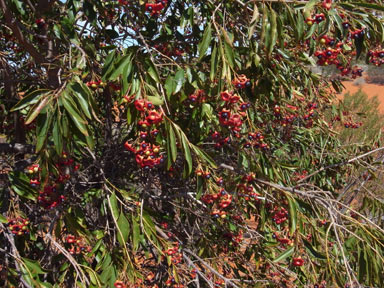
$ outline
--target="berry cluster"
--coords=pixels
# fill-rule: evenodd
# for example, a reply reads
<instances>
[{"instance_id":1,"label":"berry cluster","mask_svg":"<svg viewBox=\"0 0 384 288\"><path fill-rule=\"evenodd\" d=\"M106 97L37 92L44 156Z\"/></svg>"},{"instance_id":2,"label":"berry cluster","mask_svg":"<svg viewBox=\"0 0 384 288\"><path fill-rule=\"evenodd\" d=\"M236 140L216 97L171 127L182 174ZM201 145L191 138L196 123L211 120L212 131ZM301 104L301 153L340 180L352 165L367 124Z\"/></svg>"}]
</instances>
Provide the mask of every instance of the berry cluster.
<instances>
[{"instance_id":1,"label":"berry cluster","mask_svg":"<svg viewBox=\"0 0 384 288\"><path fill-rule=\"evenodd\" d=\"M117 288L126 288L128 287L124 284L125 283L119 280L116 280L114 284L114 287Z\"/></svg>"},{"instance_id":2,"label":"berry cluster","mask_svg":"<svg viewBox=\"0 0 384 288\"><path fill-rule=\"evenodd\" d=\"M281 245L285 247L287 245L293 245L293 241L291 239L287 238L283 237L285 238L280 237L279 233L275 232L272 234L272 238L276 239Z\"/></svg>"},{"instance_id":3,"label":"berry cluster","mask_svg":"<svg viewBox=\"0 0 384 288\"><path fill-rule=\"evenodd\" d=\"M351 128L356 129L362 126L363 123L361 122L357 123L351 122L345 122L344 125L345 128Z\"/></svg>"},{"instance_id":4,"label":"berry cluster","mask_svg":"<svg viewBox=\"0 0 384 288\"><path fill-rule=\"evenodd\" d=\"M324 35L320 37L319 40L320 43L327 46L334 46L335 43L335 39L328 36L328 35ZM340 48L341 44L338 43L337 49L338 48Z\"/></svg>"},{"instance_id":5,"label":"berry cluster","mask_svg":"<svg viewBox=\"0 0 384 288\"><path fill-rule=\"evenodd\" d=\"M298 258L293 258L292 263L292 265L296 267L301 266L305 265L304 264L304 259L300 258L302 257L296 257Z\"/></svg>"},{"instance_id":6,"label":"berry cluster","mask_svg":"<svg viewBox=\"0 0 384 288\"><path fill-rule=\"evenodd\" d=\"M241 127L243 123L243 122L242 118L246 115L243 115L246 113L242 112L236 113L232 113L230 109L223 108L219 113L219 120L220 124L227 127L238 137L240 137L239 132L241 131Z\"/></svg>"},{"instance_id":7,"label":"berry cluster","mask_svg":"<svg viewBox=\"0 0 384 288\"><path fill-rule=\"evenodd\" d=\"M239 245L243 240L243 235L242 231L240 231L236 234L235 234L231 232L224 233L223 237L229 240L229 246L235 247L239 246Z\"/></svg>"},{"instance_id":8,"label":"berry cluster","mask_svg":"<svg viewBox=\"0 0 384 288\"><path fill-rule=\"evenodd\" d=\"M96 81L90 81L86 82L86 85L91 88L94 89L96 89L100 87L105 87L106 84L100 80Z\"/></svg>"},{"instance_id":9,"label":"berry cluster","mask_svg":"<svg viewBox=\"0 0 384 288\"><path fill-rule=\"evenodd\" d=\"M364 37L365 33L365 28L360 28L362 29L358 29L354 31L350 32L350 37L354 39L359 39Z\"/></svg>"},{"instance_id":10,"label":"berry cluster","mask_svg":"<svg viewBox=\"0 0 384 288\"><path fill-rule=\"evenodd\" d=\"M252 199L256 199L257 202L260 202L258 198L260 196L258 193L254 192L254 188L252 184L252 183L256 177L257 176L253 173L243 177L241 182L237 185L237 195L238 197L242 197L247 201L251 200Z\"/></svg>"},{"instance_id":11,"label":"berry cluster","mask_svg":"<svg viewBox=\"0 0 384 288\"><path fill-rule=\"evenodd\" d=\"M201 103L205 102L206 99L205 98L206 94L204 90L198 89L200 90L196 90L193 94L189 95L189 97L188 98L191 103Z\"/></svg>"},{"instance_id":12,"label":"berry cluster","mask_svg":"<svg viewBox=\"0 0 384 288\"><path fill-rule=\"evenodd\" d=\"M351 39L358 39L364 36L365 32L364 28L353 31L349 32L347 39L343 42L336 42L334 38L324 35L319 38L320 43L326 46L323 49L315 51L314 56L318 58L317 64L320 66L336 65L336 68L340 71L342 76L347 76L352 72L352 78L354 78L362 76L362 69L358 67L350 68L351 57L347 57L347 64L343 63L338 59L340 55L348 56L349 54L354 56L356 52L350 52L353 50L351 48L352 44ZM350 29L350 24L345 20L342 25L344 29ZM309 44L309 40L307 40L307 45ZM311 21L313 19L308 19ZM315 39L315 36L312 37Z\"/></svg>"},{"instance_id":13,"label":"berry cluster","mask_svg":"<svg viewBox=\"0 0 384 288\"><path fill-rule=\"evenodd\" d=\"M135 158L137 163L141 168L148 169L153 168L161 163L163 163L164 159L162 155L159 154L160 149L159 151L160 146L157 146L148 142L142 141L138 147L132 145L127 142L124 145L127 150L132 152L135 153L136 157Z\"/></svg>"},{"instance_id":14,"label":"berry cluster","mask_svg":"<svg viewBox=\"0 0 384 288\"><path fill-rule=\"evenodd\" d=\"M145 6L145 10L148 12L150 12L151 16L158 15L160 14L162 10L166 7L167 3L167 0L157 0L153 3L146 3Z\"/></svg>"},{"instance_id":15,"label":"berry cluster","mask_svg":"<svg viewBox=\"0 0 384 288\"><path fill-rule=\"evenodd\" d=\"M376 66L382 66L380 65L384 64L384 50L382 49L378 49L376 50L372 50L368 52L369 60L369 62L375 65Z\"/></svg>"},{"instance_id":16,"label":"berry cluster","mask_svg":"<svg viewBox=\"0 0 384 288\"><path fill-rule=\"evenodd\" d=\"M152 103L142 99L134 102L135 107L141 114L142 120L137 123L142 130L138 132L138 141L143 141L137 145L126 142L123 146L129 151L135 153L136 157L135 158L137 163L141 168L148 169L152 168L158 165L164 161L163 156L159 154L160 152L160 146L155 145L156 139L157 134L158 136L159 130L155 128L163 121L163 113L156 110L154 105Z\"/></svg>"},{"instance_id":17,"label":"berry cluster","mask_svg":"<svg viewBox=\"0 0 384 288\"><path fill-rule=\"evenodd\" d=\"M315 112L318 107L317 103L313 103L315 102L311 103L308 103L305 110L306 110L306 112L303 117L303 120L306 121L305 127L308 128L312 127L313 123L313 121L312 119L315 114Z\"/></svg>"},{"instance_id":18,"label":"berry cluster","mask_svg":"<svg viewBox=\"0 0 384 288\"><path fill-rule=\"evenodd\" d=\"M288 213L287 209L286 209L283 207L274 207L273 209L268 212L273 213L272 220L278 225L285 222L286 221L289 214Z\"/></svg>"},{"instance_id":19,"label":"berry cluster","mask_svg":"<svg viewBox=\"0 0 384 288\"><path fill-rule=\"evenodd\" d=\"M321 227L327 225L328 221L325 219L319 219L318 222L318 226Z\"/></svg>"},{"instance_id":20,"label":"berry cluster","mask_svg":"<svg viewBox=\"0 0 384 288\"><path fill-rule=\"evenodd\" d=\"M219 190L217 193L207 194L203 195L201 199L204 203L212 206L211 216L215 219L220 218L224 219L227 218L228 211L224 209L229 208L233 200L233 196L227 192L224 188L219 188ZM205 172L199 169L196 173L198 177L202 177L205 179L211 179L211 175L209 172ZM214 180L215 184L219 186L223 186L224 182L222 178L218 178Z\"/></svg>"},{"instance_id":21,"label":"berry cluster","mask_svg":"<svg viewBox=\"0 0 384 288\"><path fill-rule=\"evenodd\" d=\"M360 128L363 124L363 122L357 122L353 121L351 116L349 116L347 121L345 121L343 122L343 126L346 128L351 128L355 129ZM341 120L340 116L337 116L332 119L332 123L336 121L341 121ZM343 112L343 116L347 116L350 114L347 112Z\"/></svg>"},{"instance_id":22,"label":"berry cluster","mask_svg":"<svg viewBox=\"0 0 384 288\"><path fill-rule=\"evenodd\" d=\"M282 127L286 127L293 124L294 120L296 120L299 114L295 113L291 113L294 111L298 111L298 107L287 104L286 105L284 111L284 113L279 105L275 105L273 109L274 115L276 118L274 121L273 127L276 128L276 124L278 124L282 126Z\"/></svg>"},{"instance_id":23,"label":"berry cluster","mask_svg":"<svg viewBox=\"0 0 384 288\"><path fill-rule=\"evenodd\" d=\"M230 137L221 137L221 134L218 132L216 131L211 134L211 138L215 141L215 148L217 149L225 145L226 144L230 144L231 142L231 141Z\"/></svg>"},{"instance_id":24,"label":"berry cluster","mask_svg":"<svg viewBox=\"0 0 384 288\"><path fill-rule=\"evenodd\" d=\"M323 0L322 5L323 8L327 10L330 10L332 5L332 0Z\"/></svg>"},{"instance_id":25,"label":"berry cluster","mask_svg":"<svg viewBox=\"0 0 384 288\"><path fill-rule=\"evenodd\" d=\"M362 68L355 66L352 70L352 78L354 79L358 77L361 77L364 70Z\"/></svg>"},{"instance_id":26,"label":"berry cluster","mask_svg":"<svg viewBox=\"0 0 384 288\"><path fill-rule=\"evenodd\" d=\"M92 250L90 246L86 244L83 238L79 237L74 237L76 236L69 234L71 235L67 235L64 239L65 244L66 242L67 247L66 247L70 254L74 255L78 255L82 253L88 253Z\"/></svg>"},{"instance_id":27,"label":"berry cluster","mask_svg":"<svg viewBox=\"0 0 384 288\"><path fill-rule=\"evenodd\" d=\"M165 283L165 284L167 287L178 288L184 288L185 286L183 284L177 283L175 278L171 276L170 276Z\"/></svg>"},{"instance_id":28,"label":"berry cluster","mask_svg":"<svg viewBox=\"0 0 384 288\"><path fill-rule=\"evenodd\" d=\"M263 142L264 141L264 137L261 132L257 131L255 132L249 132L248 135L248 141L245 141L244 145L243 143L244 148L250 148L251 146L255 148L264 149L262 150L267 150L269 149L269 145Z\"/></svg>"},{"instance_id":29,"label":"berry cluster","mask_svg":"<svg viewBox=\"0 0 384 288\"><path fill-rule=\"evenodd\" d=\"M34 188L39 186L40 185L39 176L39 171L40 173L41 169L38 164L34 164L27 168L27 172L31 177L30 181L30 185Z\"/></svg>"},{"instance_id":30,"label":"berry cluster","mask_svg":"<svg viewBox=\"0 0 384 288\"><path fill-rule=\"evenodd\" d=\"M303 172L294 172L293 175L293 181L296 182L307 177L308 173L308 171L306 170L301 171Z\"/></svg>"},{"instance_id":31,"label":"berry cluster","mask_svg":"<svg viewBox=\"0 0 384 288\"><path fill-rule=\"evenodd\" d=\"M314 16L310 17L309 16L306 20L307 25L311 26L315 23L319 24L320 23L325 20L325 16L324 13L319 13L321 14L315 14Z\"/></svg>"},{"instance_id":32,"label":"berry cluster","mask_svg":"<svg viewBox=\"0 0 384 288\"><path fill-rule=\"evenodd\" d=\"M342 50L340 43L336 44L336 49L334 49L330 47L324 48L323 50L319 50L314 53L314 54L318 59L317 64L320 66L327 66L332 64L336 65L339 70L339 66L342 65L338 59L337 60L338 55L342 53Z\"/></svg>"},{"instance_id":33,"label":"berry cluster","mask_svg":"<svg viewBox=\"0 0 384 288\"><path fill-rule=\"evenodd\" d=\"M19 217L17 218L8 219L8 224L7 222L8 228L13 234L14 234L19 236L24 235L29 233L28 224L29 226L30 222L28 219L24 219L24 218Z\"/></svg>"},{"instance_id":34,"label":"berry cluster","mask_svg":"<svg viewBox=\"0 0 384 288\"><path fill-rule=\"evenodd\" d=\"M30 181L30 185L34 188L39 186L40 185L39 176L39 171L40 173L41 169L38 164L34 164L27 168L27 172L31 177Z\"/></svg>"},{"instance_id":35,"label":"berry cluster","mask_svg":"<svg viewBox=\"0 0 384 288\"><path fill-rule=\"evenodd\" d=\"M204 171L200 169L197 169L196 171L196 175L200 177L202 177L206 179L210 179L211 177L211 173L207 171L207 172Z\"/></svg>"},{"instance_id":36,"label":"berry cluster","mask_svg":"<svg viewBox=\"0 0 384 288\"><path fill-rule=\"evenodd\" d=\"M56 164L57 171L59 172L57 176L49 175L49 183L51 184L46 183L43 185L41 185L40 173L41 169L39 167L37 163L27 168L27 172L31 177L30 181L30 185L34 188L40 188L39 195L37 199L40 205L46 209L50 209L56 207L62 203L66 200L65 196L60 194L58 190L58 185L64 183L71 178L70 171L75 171L79 169L79 165L75 165L74 159L68 157L67 153L63 152L61 157Z\"/></svg>"},{"instance_id":37,"label":"berry cluster","mask_svg":"<svg viewBox=\"0 0 384 288\"><path fill-rule=\"evenodd\" d=\"M29 167L27 169L28 174L34 174L39 172L40 170L41 172L41 167L40 169L38 164L34 164Z\"/></svg>"},{"instance_id":38,"label":"berry cluster","mask_svg":"<svg viewBox=\"0 0 384 288\"><path fill-rule=\"evenodd\" d=\"M210 194L206 194L202 197L202 201L207 204L210 204L214 206L220 208L218 209L213 209L210 215L214 218L223 218L223 219L227 217L227 212L222 209L224 209L228 207L232 202L232 200L233 196L227 192L226 192L224 188L221 188L218 193Z\"/></svg>"},{"instance_id":39,"label":"berry cluster","mask_svg":"<svg viewBox=\"0 0 384 288\"><path fill-rule=\"evenodd\" d=\"M250 87L252 85L249 79L243 74L240 75L232 81L232 84L238 89L244 89L246 87Z\"/></svg>"},{"instance_id":40,"label":"berry cluster","mask_svg":"<svg viewBox=\"0 0 384 288\"><path fill-rule=\"evenodd\" d=\"M327 286L325 281L324 281L320 284L315 284L314 283L313 288L326 288Z\"/></svg>"},{"instance_id":41,"label":"berry cluster","mask_svg":"<svg viewBox=\"0 0 384 288\"><path fill-rule=\"evenodd\" d=\"M50 209L54 208L63 203L66 199L65 195L60 195L55 184L51 185L49 185L45 186L43 190L39 192L38 200L40 205L46 209Z\"/></svg>"},{"instance_id":42,"label":"berry cluster","mask_svg":"<svg viewBox=\"0 0 384 288\"><path fill-rule=\"evenodd\" d=\"M153 47L157 50L161 52L163 54L169 57L173 57L180 56L184 55L185 51L180 45L176 45L172 46L171 44L167 43L163 43L159 44L155 44Z\"/></svg>"},{"instance_id":43,"label":"berry cluster","mask_svg":"<svg viewBox=\"0 0 384 288\"><path fill-rule=\"evenodd\" d=\"M46 29L48 26L45 21L45 19L41 18L37 19L36 18L35 22L38 28L41 29Z\"/></svg>"},{"instance_id":44,"label":"berry cluster","mask_svg":"<svg viewBox=\"0 0 384 288\"><path fill-rule=\"evenodd\" d=\"M12 114L8 115L4 115L4 118L0 119L2 120L2 124L0 124L0 133L2 133L14 131L15 127L15 121L14 117L8 117ZM36 128L36 119L27 125L25 123L25 118L24 116L20 116L18 120L20 125L24 130L29 131L34 131Z\"/></svg>"},{"instance_id":45,"label":"berry cluster","mask_svg":"<svg viewBox=\"0 0 384 288\"><path fill-rule=\"evenodd\" d=\"M174 242L173 245L174 246L170 248L165 251L164 250L165 255L170 256L172 264L176 265L180 263L182 260L182 254L180 251L179 243L178 242Z\"/></svg>"},{"instance_id":46,"label":"berry cluster","mask_svg":"<svg viewBox=\"0 0 384 288\"><path fill-rule=\"evenodd\" d=\"M137 110L141 112L141 116L146 120L141 121L138 123L141 127L142 128L146 128L151 126L152 125L156 126L156 125L160 124L163 120L163 113L156 110L154 105L150 102L143 99L139 100L135 100L134 104Z\"/></svg>"}]
</instances>

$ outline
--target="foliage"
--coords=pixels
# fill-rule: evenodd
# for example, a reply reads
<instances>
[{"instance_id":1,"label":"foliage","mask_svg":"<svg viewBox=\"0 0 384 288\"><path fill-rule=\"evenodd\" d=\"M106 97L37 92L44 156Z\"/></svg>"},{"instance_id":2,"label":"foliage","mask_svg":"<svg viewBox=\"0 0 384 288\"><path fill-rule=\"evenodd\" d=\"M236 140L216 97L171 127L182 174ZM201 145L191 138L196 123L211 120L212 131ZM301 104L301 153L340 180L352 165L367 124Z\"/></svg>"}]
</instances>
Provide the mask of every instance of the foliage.
<instances>
[{"instance_id":1,"label":"foliage","mask_svg":"<svg viewBox=\"0 0 384 288\"><path fill-rule=\"evenodd\" d=\"M384 253L383 202L365 191L370 189L369 180L381 171L383 149L375 137L363 145L342 145L337 132L328 124L340 113L333 103L334 91L342 88L340 83L311 72L310 65L335 65L342 75L357 77L363 72L351 64L353 59L367 54L367 61L379 66L384 32L381 1L240 1L174 1L0 0L2 32L0 42L2 132L9 144L3 144L5 170L1 196L1 269L4 286L27 287L304 287L383 285Z\"/></svg>"}]
</instances>

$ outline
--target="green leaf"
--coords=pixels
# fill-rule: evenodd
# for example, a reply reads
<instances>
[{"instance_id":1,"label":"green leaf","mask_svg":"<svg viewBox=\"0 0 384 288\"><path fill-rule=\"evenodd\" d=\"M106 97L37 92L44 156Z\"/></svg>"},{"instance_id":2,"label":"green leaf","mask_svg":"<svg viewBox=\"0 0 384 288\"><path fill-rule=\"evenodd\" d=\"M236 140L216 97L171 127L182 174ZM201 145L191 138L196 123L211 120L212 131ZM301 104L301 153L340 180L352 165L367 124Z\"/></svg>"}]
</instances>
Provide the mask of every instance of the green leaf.
<instances>
[{"instance_id":1,"label":"green leaf","mask_svg":"<svg viewBox=\"0 0 384 288\"><path fill-rule=\"evenodd\" d=\"M82 110L87 118L90 119L92 118L90 110L91 108L88 102L88 94L79 83L72 83L68 86L71 92L73 92L74 99L79 103Z\"/></svg>"},{"instance_id":2,"label":"green leaf","mask_svg":"<svg viewBox=\"0 0 384 288\"><path fill-rule=\"evenodd\" d=\"M48 131L51 125L52 113L47 112L47 113L42 114L41 113L37 119L37 133L36 148L36 152L39 152L42 148L48 135Z\"/></svg>"},{"instance_id":3,"label":"green leaf","mask_svg":"<svg viewBox=\"0 0 384 288\"><path fill-rule=\"evenodd\" d=\"M174 79L175 83L176 81L176 86L173 92L173 94L175 94L179 92L185 81L185 77L184 70L180 68L176 73Z\"/></svg>"},{"instance_id":4,"label":"green leaf","mask_svg":"<svg viewBox=\"0 0 384 288\"><path fill-rule=\"evenodd\" d=\"M168 142L170 150L170 155L167 156L170 157L172 161L172 162L176 161L177 155L177 150L175 133L171 125L168 122L168 125L166 125L167 131L168 132L167 134Z\"/></svg>"},{"instance_id":5,"label":"green leaf","mask_svg":"<svg viewBox=\"0 0 384 288\"><path fill-rule=\"evenodd\" d=\"M124 55L118 62L114 67L113 71L110 76L105 79L113 81L117 79L125 70L129 69L129 66L132 65L132 55L130 52L128 55Z\"/></svg>"},{"instance_id":6,"label":"green leaf","mask_svg":"<svg viewBox=\"0 0 384 288\"><path fill-rule=\"evenodd\" d=\"M376 26L376 30L379 32L377 36L380 42L383 43L384 41L384 23L381 21L380 21L375 17L371 15L369 15L369 19L373 22L374 22Z\"/></svg>"},{"instance_id":7,"label":"green leaf","mask_svg":"<svg viewBox=\"0 0 384 288\"><path fill-rule=\"evenodd\" d=\"M220 26L221 30L225 43L227 43L232 49L233 47L233 35L225 30L222 26Z\"/></svg>"},{"instance_id":8,"label":"green leaf","mask_svg":"<svg viewBox=\"0 0 384 288\"><path fill-rule=\"evenodd\" d=\"M320 259L325 260L328 258L317 251L315 249L307 240L303 239L302 239L305 246L307 248L309 253L314 257Z\"/></svg>"},{"instance_id":9,"label":"green leaf","mask_svg":"<svg viewBox=\"0 0 384 288\"><path fill-rule=\"evenodd\" d=\"M0 223L8 223L8 222L7 218L0 214Z\"/></svg>"},{"instance_id":10,"label":"green leaf","mask_svg":"<svg viewBox=\"0 0 384 288\"><path fill-rule=\"evenodd\" d=\"M165 83L164 87L165 87L167 97L169 100L171 95L172 95L176 88L176 82L173 77L174 76L169 75L166 80Z\"/></svg>"},{"instance_id":11,"label":"green leaf","mask_svg":"<svg viewBox=\"0 0 384 288\"><path fill-rule=\"evenodd\" d=\"M286 250L282 253L276 258L272 261L275 263L278 263L284 260L292 255L294 251L294 247L290 247L290 248Z\"/></svg>"},{"instance_id":12,"label":"green leaf","mask_svg":"<svg viewBox=\"0 0 384 288\"><path fill-rule=\"evenodd\" d=\"M25 258L22 257L22 259L24 263L32 275L37 274L46 274L46 272L42 270L38 261L35 261Z\"/></svg>"},{"instance_id":13,"label":"green leaf","mask_svg":"<svg viewBox=\"0 0 384 288\"><path fill-rule=\"evenodd\" d=\"M127 219L124 215L122 211L121 211L120 215L117 221L117 223L121 232L122 236L121 235L120 237L120 233L117 234L117 238L121 245L124 245L125 242L127 242L130 230L129 225L129 223ZM123 239L121 238L122 237L123 237Z\"/></svg>"},{"instance_id":14,"label":"green leaf","mask_svg":"<svg viewBox=\"0 0 384 288\"><path fill-rule=\"evenodd\" d=\"M207 162L212 168L216 169L217 167L216 163L214 161L206 152L195 145L194 146L191 142L191 148L194 152L196 154L203 160Z\"/></svg>"},{"instance_id":15,"label":"green leaf","mask_svg":"<svg viewBox=\"0 0 384 288\"><path fill-rule=\"evenodd\" d=\"M228 43L224 42L225 59L226 59L231 68L234 68L235 64L234 50Z\"/></svg>"},{"instance_id":16,"label":"green leaf","mask_svg":"<svg viewBox=\"0 0 384 288\"><path fill-rule=\"evenodd\" d=\"M46 95L49 91L48 89L39 89L32 92L26 96L21 99L10 111L13 112L19 110L20 110L29 106L37 103L42 96Z\"/></svg>"},{"instance_id":17,"label":"green leaf","mask_svg":"<svg viewBox=\"0 0 384 288\"><path fill-rule=\"evenodd\" d=\"M102 74L102 80L105 81L106 81L106 76L111 73L112 69L113 71L113 66L112 64L114 59L116 55L116 50L110 52L107 57L106 56L105 62L103 66L101 76Z\"/></svg>"},{"instance_id":18,"label":"green leaf","mask_svg":"<svg viewBox=\"0 0 384 288\"><path fill-rule=\"evenodd\" d=\"M183 147L185 159L186 159L187 165L188 167L187 174L186 176L191 174L193 167L192 157L191 154L189 146L189 142L184 133L182 131L181 134L181 139Z\"/></svg>"},{"instance_id":19,"label":"green leaf","mask_svg":"<svg viewBox=\"0 0 384 288\"><path fill-rule=\"evenodd\" d=\"M154 81L158 83L161 83L160 77L156 67L153 62L149 59L147 59L146 63L147 63L149 67L147 68L147 72Z\"/></svg>"},{"instance_id":20,"label":"green leaf","mask_svg":"<svg viewBox=\"0 0 384 288\"><path fill-rule=\"evenodd\" d=\"M164 100L159 97L155 96L147 96L147 100L151 102L154 105L160 106L164 104Z\"/></svg>"},{"instance_id":21,"label":"green leaf","mask_svg":"<svg viewBox=\"0 0 384 288\"><path fill-rule=\"evenodd\" d=\"M132 230L132 231L133 250L136 252L139 246L140 234L140 227L138 222L136 218L134 217L132 217L132 225L133 223Z\"/></svg>"},{"instance_id":22,"label":"green leaf","mask_svg":"<svg viewBox=\"0 0 384 288\"><path fill-rule=\"evenodd\" d=\"M94 137L93 136L92 131L88 131L89 135L85 135L86 141L87 144L90 149L93 150L95 145L94 141Z\"/></svg>"},{"instance_id":23,"label":"green leaf","mask_svg":"<svg viewBox=\"0 0 384 288\"><path fill-rule=\"evenodd\" d=\"M63 136L63 137L68 138L69 136L69 123L68 118L65 112L64 114L62 114L60 119L59 126L60 129L59 130Z\"/></svg>"},{"instance_id":24,"label":"green leaf","mask_svg":"<svg viewBox=\"0 0 384 288\"><path fill-rule=\"evenodd\" d=\"M258 23L260 14L257 6L256 3L255 3L253 7L253 13L248 32L248 39L249 41L252 37L254 33L257 23Z\"/></svg>"},{"instance_id":25,"label":"green leaf","mask_svg":"<svg viewBox=\"0 0 384 288\"><path fill-rule=\"evenodd\" d=\"M210 80L213 81L215 78L217 72L218 66L217 48L217 45L215 44L212 51L211 56L210 76Z\"/></svg>"},{"instance_id":26,"label":"green leaf","mask_svg":"<svg viewBox=\"0 0 384 288\"><path fill-rule=\"evenodd\" d=\"M298 37L299 41L300 40L303 38L304 34L304 24L305 24L303 16L301 13L298 13L297 25L294 29L296 28Z\"/></svg>"},{"instance_id":27,"label":"green leaf","mask_svg":"<svg viewBox=\"0 0 384 288\"><path fill-rule=\"evenodd\" d=\"M25 15L25 11L23 7L23 2L18 0L13 0L11 1L15 4L16 8L21 15Z\"/></svg>"},{"instance_id":28,"label":"green leaf","mask_svg":"<svg viewBox=\"0 0 384 288\"><path fill-rule=\"evenodd\" d=\"M196 191L197 189L196 198L198 201L201 197L204 189L204 182L202 178L203 177L197 177L197 184Z\"/></svg>"},{"instance_id":29,"label":"green leaf","mask_svg":"<svg viewBox=\"0 0 384 288\"><path fill-rule=\"evenodd\" d=\"M307 19L310 15L310 13L313 8L318 2L318 0L311 0L309 1L308 1L304 7L304 11L303 11L305 15L309 13L309 16L305 16Z\"/></svg>"},{"instance_id":30,"label":"green leaf","mask_svg":"<svg viewBox=\"0 0 384 288\"><path fill-rule=\"evenodd\" d=\"M263 15L261 27L260 42L264 42L266 34L267 28L268 23L269 25L268 18L268 14L267 5L263 3Z\"/></svg>"},{"instance_id":31,"label":"green leaf","mask_svg":"<svg viewBox=\"0 0 384 288\"><path fill-rule=\"evenodd\" d=\"M297 211L298 209L297 204L295 200L292 196L288 195L287 196L289 208L290 224L290 235L293 235L296 230L297 224Z\"/></svg>"},{"instance_id":32,"label":"green leaf","mask_svg":"<svg viewBox=\"0 0 384 288\"><path fill-rule=\"evenodd\" d=\"M274 47L277 41L277 22L276 17L277 17L275 12L272 8L270 14L270 21L271 25L270 32L270 37L269 47L267 47L268 51L267 51L269 56L271 55Z\"/></svg>"},{"instance_id":33,"label":"green leaf","mask_svg":"<svg viewBox=\"0 0 384 288\"><path fill-rule=\"evenodd\" d=\"M311 38L313 41L312 36L316 30L317 28L317 26L316 25L312 25L305 36L304 40L305 39L306 40Z\"/></svg>"},{"instance_id":34,"label":"green leaf","mask_svg":"<svg viewBox=\"0 0 384 288\"><path fill-rule=\"evenodd\" d=\"M11 189L16 192L20 196L31 200L36 201L37 191L36 191L32 188L30 184L29 179L24 173L18 172L11 172L7 174L11 184Z\"/></svg>"},{"instance_id":35,"label":"green leaf","mask_svg":"<svg viewBox=\"0 0 384 288\"><path fill-rule=\"evenodd\" d=\"M354 5L355 6L364 7L362 8L367 8L375 10L384 11L384 6L382 5L375 4L371 3L359 2L351 2L350 4Z\"/></svg>"},{"instance_id":36,"label":"green leaf","mask_svg":"<svg viewBox=\"0 0 384 288\"><path fill-rule=\"evenodd\" d=\"M80 132L86 136L88 136L89 135L87 130L88 130L86 125L87 123L80 115L76 107L71 100L69 95L64 90L61 96L61 98L62 102L70 117L73 121L75 125L79 130Z\"/></svg>"},{"instance_id":37,"label":"green leaf","mask_svg":"<svg viewBox=\"0 0 384 288\"><path fill-rule=\"evenodd\" d=\"M40 113L43 108L49 103L50 97L47 97L50 95L47 95L47 96L41 99L41 101L40 101L33 106L26 117L25 124L27 125L33 122L35 119Z\"/></svg>"},{"instance_id":38,"label":"green leaf","mask_svg":"<svg viewBox=\"0 0 384 288\"><path fill-rule=\"evenodd\" d=\"M119 215L119 210L117 202L117 199L115 193L113 193L110 197L109 199L111 211L112 212L112 216L116 219L118 219Z\"/></svg>"},{"instance_id":39,"label":"green leaf","mask_svg":"<svg viewBox=\"0 0 384 288\"><path fill-rule=\"evenodd\" d=\"M211 23L209 23L206 28L204 32L202 40L198 45L199 58L198 59L199 61L204 57L211 42L212 38L212 30Z\"/></svg>"}]
</instances>

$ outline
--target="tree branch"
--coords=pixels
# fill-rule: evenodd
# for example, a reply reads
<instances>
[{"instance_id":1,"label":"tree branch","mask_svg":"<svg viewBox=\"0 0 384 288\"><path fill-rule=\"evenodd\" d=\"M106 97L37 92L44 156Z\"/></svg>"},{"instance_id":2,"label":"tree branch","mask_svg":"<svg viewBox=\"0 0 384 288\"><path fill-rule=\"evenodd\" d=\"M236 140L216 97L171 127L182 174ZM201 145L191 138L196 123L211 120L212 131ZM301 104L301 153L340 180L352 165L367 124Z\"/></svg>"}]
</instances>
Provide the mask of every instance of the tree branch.
<instances>
[{"instance_id":1,"label":"tree branch","mask_svg":"<svg viewBox=\"0 0 384 288\"><path fill-rule=\"evenodd\" d=\"M382 150L384 150L384 147L380 147L378 148L373 150L358 156L343 162L329 165L327 166L322 167L318 170L299 180L298 183L300 183L313 176L327 169L333 168L349 164L360 159L368 156L376 152L378 152Z\"/></svg>"},{"instance_id":2,"label":"tree branch","mask_svg":"<svg viewBox=\"0 0 384 288\"><path fill-rule=\"evenodd\" d=\"M21 23L18 22L16 17L15 17L10 9L10 5L9 5L4 1L6 0L0 0L0 8L4 15L6 24L7 24L12 31L14 35L18 41L20 45L24 46L25 50L35 59L36 63L40 64L44 62L44 56L25 38L20 28Z\"/></svg>"},{"instance_id":3,"label":"tree branch","mask_svg":"<svg viewBox=\"0 0 384 288\"><path fill-rule=\"evenodd\" d=\"M35 153L35 145L16 143L11 144L7 143L0 143L0 153L5 153L9 154L14 153L33 154Z\"/></svg>"}]
</instances>

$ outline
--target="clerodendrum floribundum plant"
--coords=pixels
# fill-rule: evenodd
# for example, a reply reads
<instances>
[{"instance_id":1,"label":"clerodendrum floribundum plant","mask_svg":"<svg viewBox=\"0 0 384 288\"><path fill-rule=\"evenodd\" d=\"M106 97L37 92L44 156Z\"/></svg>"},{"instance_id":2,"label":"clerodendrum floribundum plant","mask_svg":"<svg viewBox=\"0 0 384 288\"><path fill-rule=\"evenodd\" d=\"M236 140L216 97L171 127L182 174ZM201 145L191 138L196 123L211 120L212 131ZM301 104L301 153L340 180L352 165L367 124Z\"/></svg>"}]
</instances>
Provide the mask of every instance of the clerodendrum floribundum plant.
<instances>
[{"instance_id":1,"label":"clerodendrum floribundum plant","mask_svg":"<svg viewBox=\"0 0 384 288\"><path fill-rule=\"evenodd\" d=\"M338 80L331 80L313 72L312 66L335 66L342 76L359 77L363 71L355 62L364 58L373 65L380 66L384 61L383 1L242 1L150 0L146 1L44 0L0 0L1 42L1 93L2 151L1 213L0 284L9 287L337 287L383 287L384 254L383 202L372 193L375 177L380 179L383 159L380 135L363 143L340 143L338 133L342 129L359 129L352 116L339 110L333 95L343 87Z\"/></svg>"}]
</instances>

